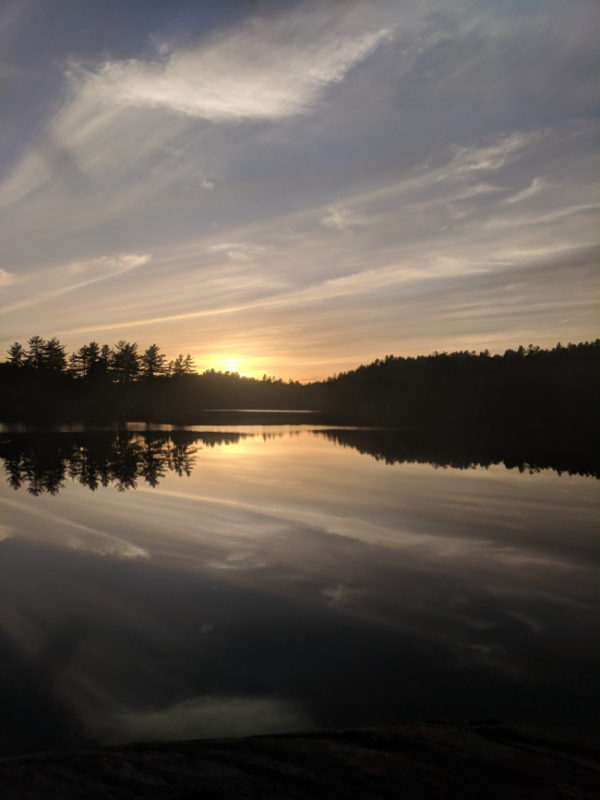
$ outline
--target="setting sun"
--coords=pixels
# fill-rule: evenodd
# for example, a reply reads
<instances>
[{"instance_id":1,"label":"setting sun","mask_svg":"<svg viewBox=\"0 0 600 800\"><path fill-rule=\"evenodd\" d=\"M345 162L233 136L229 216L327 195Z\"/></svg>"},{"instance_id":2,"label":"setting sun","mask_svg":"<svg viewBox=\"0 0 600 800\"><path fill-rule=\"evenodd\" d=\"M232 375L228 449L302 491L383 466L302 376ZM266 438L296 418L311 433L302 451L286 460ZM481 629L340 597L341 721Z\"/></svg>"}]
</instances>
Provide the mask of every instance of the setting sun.
<instances>
[{"instance_id":1,"label":"setting sun","mask_svg":"<svg viewBox=\"0 0 600 800\"><path fill-rule=\"evenodd\" d=\"M227 358L222 361L224 371L235 372L241 372L240 367L241 363L242 363L240 359L236 358Z\"/></svg>"},{"instance_id":2,"label":"setting sun","mask_svg":"<svg viewBox=\"0 0 600 800\"><path fill-rule=\"evenodd\" d=\"M202 358L196 358L196 364L200 367L199 371L214 369L215 371L222 372L238 373L242 376L252 376L253 372L247 359L239 356L216 356L207 362Z\"/></svg>"},{"instance_id":3,"label":"setting sun","mask_svg":"<svg viewBox=\"0 0 600 800\"><path fill-rule=\"evenodd\" d=\"M591 737L597 724L600 599L597 508L600 497L600 270L598 95L600 3L593 0L292 0L151 0L0 0L1 79L0 200L0 783L5 800L27 797L190 796L364 796L593 796L600 768Z\"/></svg>"}]
</instances>

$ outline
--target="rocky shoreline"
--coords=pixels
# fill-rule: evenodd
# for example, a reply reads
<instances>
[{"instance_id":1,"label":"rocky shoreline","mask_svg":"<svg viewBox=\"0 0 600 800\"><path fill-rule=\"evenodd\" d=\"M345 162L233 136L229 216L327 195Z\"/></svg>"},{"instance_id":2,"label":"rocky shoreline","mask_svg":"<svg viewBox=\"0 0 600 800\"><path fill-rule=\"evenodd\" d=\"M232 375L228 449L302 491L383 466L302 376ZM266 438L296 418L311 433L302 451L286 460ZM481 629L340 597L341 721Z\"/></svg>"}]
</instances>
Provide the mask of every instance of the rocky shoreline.
<instances>
[{"instance_id":1,"label":"rocky shoreline","mask_svg":"<svg viewBox=\"0 0 600 800\"><path fill-rule=\"evenodd\" d=\"M489 722L454 724L438 723L320 733L299 733L214 740L150 743L113 747L91 747L76 750L0 758L0 796L4 799L35 800L83 798L261 798L277 800L308 798L503 798L594 798L600 796L600 757L594 740L567 733Z\"/></svg>"}]
</instances>

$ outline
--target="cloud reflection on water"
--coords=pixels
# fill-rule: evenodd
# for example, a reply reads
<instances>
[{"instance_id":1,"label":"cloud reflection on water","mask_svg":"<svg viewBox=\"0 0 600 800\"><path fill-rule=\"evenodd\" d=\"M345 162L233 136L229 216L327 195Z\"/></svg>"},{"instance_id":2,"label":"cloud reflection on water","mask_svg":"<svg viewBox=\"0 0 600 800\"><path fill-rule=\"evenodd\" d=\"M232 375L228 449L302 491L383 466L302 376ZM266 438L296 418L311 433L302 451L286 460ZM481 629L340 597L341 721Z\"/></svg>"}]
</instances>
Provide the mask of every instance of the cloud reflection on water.
<instances>
[{"instance_id":1,"label":"cloud reflection on water","mask_svg":"<svg viewBox=\"0 0 600 800\"><path fill-rule=\"evenodd\" d=\"M188 699L165 708L140 711L128 711L106 718L104 736L115 742L188 739L197 738L254 735L311 729L312 723L307 714L289 702L275 698L257 698L206 696Z\"/></svg>"},{"instance_id":2,"label":"cloud reflection on water","mask_svg":"<svg viewBox=\"0 0 600 800\"><path fill-rule=\"evenodd\" d=\"M592 645L598 634L596 483L592 478L520 473L495 466L487 470L439 470L423 464L386 465L306 431L297 437L247 437L237 458L223 458L221 446L199 449L191 475L164 474L159 487L124 493L72 483L60 495L31 497L0 483L0 508L12 537L0 542L0 626L21 665L22 697L32 696L43 672L47 694L91 736L114 740L269 731L277 728L369 724L432 717L496 716L538 720L588 720L598 699ZM143 551L147 558L122 558Z\"/></svg>"}]
</instances>

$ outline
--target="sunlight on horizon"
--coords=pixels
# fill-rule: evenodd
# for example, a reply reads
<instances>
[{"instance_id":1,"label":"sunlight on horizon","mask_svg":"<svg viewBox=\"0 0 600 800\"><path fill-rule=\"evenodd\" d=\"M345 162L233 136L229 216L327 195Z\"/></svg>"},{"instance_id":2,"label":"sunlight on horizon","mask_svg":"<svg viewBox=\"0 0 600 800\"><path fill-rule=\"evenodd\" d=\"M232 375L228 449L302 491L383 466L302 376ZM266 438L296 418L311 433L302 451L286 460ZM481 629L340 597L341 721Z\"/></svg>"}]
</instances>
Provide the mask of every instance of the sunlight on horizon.
<instances>
[{"instance_id":1,"label":"sunlight on horizon","mask_svg":"<svg viewBox=\"0 0 600 800\"><path fill-rule=\"evenodd\" d=\"M253 369L251 359L236 355L232 356L226 356L215 356L208 359L195 356L194 361L197 371L201 373L205 371L214 370L217 372L223 372L236 373L243 377L250 377L254 378L261 377L265 372L257 369Z\"/></svg>"},{"instance_id":2,"label":"sunlight on horizon","mask_svg":"<svg viewBox=\"0 0 600 800\"><path fill-rule=\"evenodd\" d=\"M137 342L140 352L156 341L169 361L191 351L198 372L210 369L261 379L264 374L286 381L322 380L389 354L406 357L438 351L511 349L595 340L598 334L598 215L596 74L598 9L588 0L559 4L515 4L508 14L502 3L391 3L386 0L301 0L297 3L259 3L261 23L257 25L248 3L126 3L74 3L58 0L29 13L30 0L13 0L0 26L11 47L1 108L8 123L0 150L1 327L0 353L34 335L58 339L72 352L88 342Z\"/></svg>"}]
</instances>

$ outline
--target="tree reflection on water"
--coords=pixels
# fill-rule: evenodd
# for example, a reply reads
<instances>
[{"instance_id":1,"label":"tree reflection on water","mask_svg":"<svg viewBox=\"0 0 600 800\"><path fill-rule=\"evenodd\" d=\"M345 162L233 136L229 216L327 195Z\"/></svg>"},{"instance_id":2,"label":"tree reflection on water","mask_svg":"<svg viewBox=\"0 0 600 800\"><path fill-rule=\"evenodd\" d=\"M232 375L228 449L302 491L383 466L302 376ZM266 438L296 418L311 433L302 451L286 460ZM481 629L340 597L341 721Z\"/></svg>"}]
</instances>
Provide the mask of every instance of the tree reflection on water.
<instances>
[{"instance_id":1,"label":"tree reflection on water","mask_svg":"<svg viewBox=\"0 0 600 800\"><path fill-rule=\"evenodd\" d=\"M4 464L10 486L15 489L26 488L31 495L54 494L65 488L67 480L76 481L93 490L103 487L114 487L120 492L138 488L140 480L154 489L169 471L181 476L191 476L199 449L238 444L242 439L259 435L263 437L294 435L297 431L257 433L177 430L56 432L30 433L6 433L0 444L0 457ZM332 428L313 431L314 435L322 436L340 446L352 448L387 464L418 462L461 469L502 464L508 468L531 471L548 468L561 472L600 477L600 465L596 454L571 445L564 446L557 440L551 445L542 437L526 437L508 432L493 435L480 429L444 430L387 428Z\"/></svg>"},{"instance_id":2,"label":"tree reflection on water","mask_svg":"<svg viewBox=\"0 0 600 800\"><path fill-rule=\"evenodd\" d=\"M45 493L54 495L64 488L67 479L81 483L92 490L112 486L121 491L137 488L139 480L155 488L170 470L181 477L191 475L195 462L195 454L200 447L211 447L238 442L244 433L198 433L182 430L137 433L128 431L69 434L56 433L11 435L0 446L0 456L4 463L9 484L15 489L26 487L29 493L35 496Z\"/></svg>"}]
</instances>

